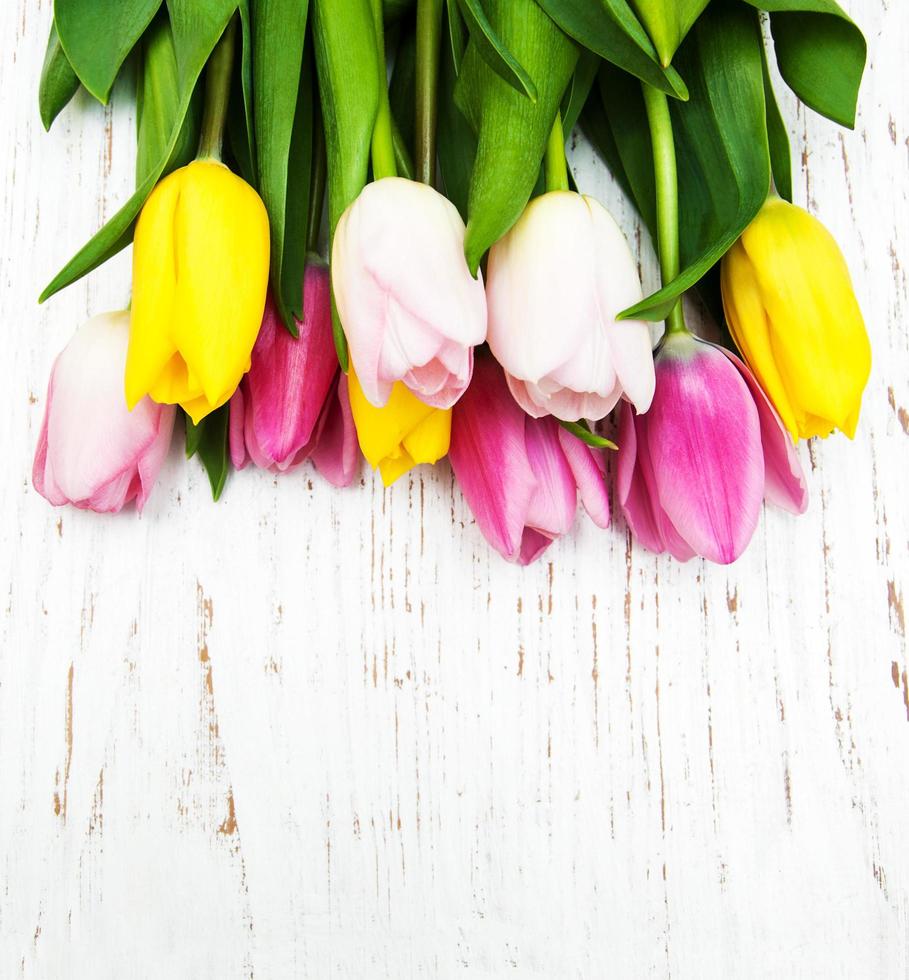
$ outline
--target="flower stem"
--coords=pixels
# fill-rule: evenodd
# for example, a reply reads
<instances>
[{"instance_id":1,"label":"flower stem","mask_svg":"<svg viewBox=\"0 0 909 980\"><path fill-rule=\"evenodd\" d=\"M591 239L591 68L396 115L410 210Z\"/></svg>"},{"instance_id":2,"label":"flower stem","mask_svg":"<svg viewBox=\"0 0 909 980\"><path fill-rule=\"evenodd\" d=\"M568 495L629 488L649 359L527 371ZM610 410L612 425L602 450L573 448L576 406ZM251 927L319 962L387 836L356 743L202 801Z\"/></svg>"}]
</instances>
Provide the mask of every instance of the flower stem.
<instances>
[{"instance_id":1,"label":"flower stem","mask_svg":"<svg viewBox=\"0 0 909 980\"><path fill-rule=\"evenodd\" d=\"M545 183L547 192L554 191L565 191L569 190L567 163L564 145L564 136L560 112L557 112L547 145L544 159Z\"/></svg>"},{"instance_id":2,"label":"flower stem","mask_svg":"<svg viewBox=\"0 0 909 980\"><path fill-rule=\"evenodd\" d=\"M376 36L379 70L379 96L378 109L372 138L371 153L374 180L397 175L395 160L392 124L388 93L384 39L383 5L381 0L372 0L372 5Z\"/></svg>"},{"instance_id":3,"label":"flower stem","mask_svg":"<svg viewBox=\"0 0 909 980\"><path fill-rule=\"evenodd\" d=\"M651 134L656 190L658 251L662 282L664 286L676 278L680 272L679 237L678 186L676 156L671 117L666 94L646 83L642 83L643 95ZM670 311L666 321L667 333L687 332L681 298Z\"/></svg>"},{"instance_id":4,"label":"flower stem","mask_svg":"<svg viewBox=\"0 0 909 980\"><path fill-rule=\"evenodd\" d=\"M237 18L233 16L227 25L209 60L206 72L204 103L204 110L197 159L211 159L221 162L223 137L230 92Z\"/></svg>"},{"instance_id":5,"label":"flower stem","mask_svg":"<svg viewBox=\"0 0 909 980\"><path fill-rule=\"evenodd\" d=\"M434 182L436 163L437 96L438 90L442 17L442 0L417 0L416 46L415 151L415 176L418 181L431 186Z\"/></svg>"}]
</instances>

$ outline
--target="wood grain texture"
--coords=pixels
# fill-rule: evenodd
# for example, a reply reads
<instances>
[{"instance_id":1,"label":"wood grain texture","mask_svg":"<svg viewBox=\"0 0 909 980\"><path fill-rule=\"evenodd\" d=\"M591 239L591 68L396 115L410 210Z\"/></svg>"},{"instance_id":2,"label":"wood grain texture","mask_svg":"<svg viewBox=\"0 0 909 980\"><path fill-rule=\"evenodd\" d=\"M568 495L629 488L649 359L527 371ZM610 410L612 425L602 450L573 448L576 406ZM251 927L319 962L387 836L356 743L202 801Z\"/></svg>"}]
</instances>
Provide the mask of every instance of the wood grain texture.
<instances>
[{"instance_id":1,"label":"wood grain texture","mask_svg":"<svg viewBox=\"0 0 909 980\"><path fill-rule=\"evenodd\" d=\"M844 132L784 98L797 166L796 199L820 217L843 245L872 335L875 365L855 443L840 437L803 447L813 501L802 520L767 509L749 552L730 569L655 557L631 542L620 516L606 533L580 517L575 533L527 570L506 565L486 547L445 466L418 470L386 492L364 469L360 486L338 493L307 469L280 478L249 470L232 476L221 504L212 506L203 472L175 447L145 514L101 517L49 507L29 486L50 363L80 321L128 302L128 252L39 309L34 298L52 273L130 194L134 149L129 84L118 83L112 110L79 96L45 136L38 119L36 90L52 2L9 0L0 6L0 123L3 464L0 479L0 978L125 978L682 977L909 977L909 661L907 653L909 386L907 10L901 0L851 0L850 10L867 32L871 57L855 133ZM585 145L572 154L581 187L603 199L630 233L648 288L656 283L652 247L616 187Z\"/></svg>"}]
</instances>

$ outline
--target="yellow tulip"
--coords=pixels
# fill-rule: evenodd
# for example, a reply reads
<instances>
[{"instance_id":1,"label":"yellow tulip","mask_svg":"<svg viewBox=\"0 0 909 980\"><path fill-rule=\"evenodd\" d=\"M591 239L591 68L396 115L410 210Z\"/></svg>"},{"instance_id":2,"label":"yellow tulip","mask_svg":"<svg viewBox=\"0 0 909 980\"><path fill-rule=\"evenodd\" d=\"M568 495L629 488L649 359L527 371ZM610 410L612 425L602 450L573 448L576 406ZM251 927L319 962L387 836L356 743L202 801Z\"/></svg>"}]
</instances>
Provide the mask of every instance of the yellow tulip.
<instances>
[{"instance_id":1,"label":"yellow tulip","mask_svg":"<svg viewBox=\"0 0 909 980\"><path fill-rule=\"evenodd\" d=\"M798 207L772 196L722 261L721 280L724 309L734 339L794 439L828 435L837 427L852 439L857 425L862 394L870 373L870 344L846 264L833 237L817 219Z\"/></svg>"},{"instance_id":2,"label":"yellow tulip","mask_svg":"<svg viewBox=\"0 0 909 980\"><path fill-rule=\"evenodd\" d=\"M352 367L347 379L351 408L361 450L371 466L379 469L385 486L389 486L402 475L416 465L423 463L434 463L447 454L450 442L451 426L451 409L436 409L420 401L402 382L395 382L388 402L382 407L375 407L366 398Z\"/></svg>"},{"instance_id":3,"label":"yellow tulip","mask_svg":"<svg viewBox=\"0 0 909 980\"><path fill-rule=\"evenodd\" d=\"M269 229L266 209L254 190L222 164L211 159L195 161L168 176L157 185L143 208L135 230L131 327L125 382L127 403L131 409L147 394L156 402L181 405L196 423L229 399L249 366L251 351L262 321L269 270Z\"/></svg>"}]
</instances>

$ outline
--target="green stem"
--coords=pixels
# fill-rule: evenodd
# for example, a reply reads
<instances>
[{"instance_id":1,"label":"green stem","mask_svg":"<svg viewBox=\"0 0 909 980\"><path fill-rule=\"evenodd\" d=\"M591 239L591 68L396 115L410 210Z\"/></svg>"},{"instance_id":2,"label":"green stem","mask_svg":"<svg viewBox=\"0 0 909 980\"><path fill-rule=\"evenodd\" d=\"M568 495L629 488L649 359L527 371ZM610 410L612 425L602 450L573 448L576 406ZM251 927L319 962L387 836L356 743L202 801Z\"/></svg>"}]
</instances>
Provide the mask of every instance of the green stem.
<instances>
[{"instance_id":1,"label":"green stem","mask_svg":"<svg viewBox=\"0 0 909 980\"><path fill-rule=\"evenodd\" d=\"M372 0L372 4L376 35L379 69L379 104L373 133L371 149L373 176L375 180L397 175L395 159L392 123L388 94L384 37L383 9L382 0Z\"/></svg>"},{"instance_id":2,"label":"green stem","mask_svg":"<svg viewBox=\"0 0 909 980\"><path fill-rule=\"evenodd\" d=\"M569 190L568 170L564 144L564 136L560 112L556 112L555 120L547 144L544 160L545 182L547 192Z\"/></svg>"},{"instance_id":3,"label":"green stem","mask_svg":"<svg viewBox=\"0 0 909 980\"><path fill-rule=\"evenodd\" d=\"M436 161L437 100L439 73L442 14L442 0L417 0L415 96L415 178L425 184L432 185L435 177Z\"/></svg>"},{"instance_id":4,"label":"green stem","mask_svg":"<svg viewBox=\"0 0 909 980\"><path fill-rule=\"evenodd\" d=\"M197 159L212 159L221 162L223 135L229 101L234 54L234 43L236 31L236 17L232 17L216 46L209 60L206 72L204 110Z\"/></svg>"},{"instance_id":5,"label":"green stem","mask_svg":"<svg viewBox=\"0 0 909 980\"><path fill-rule=\"evenodd\" d=\"M678 277L680 269L678 188L676 156L672 125L667 96L652 86L642 82L643 95L651 134L656 190L658 252L660 263L662 282L664 286ZM670 311L666 321L667 333L687 332L681 298Z\"/></svg>"}]
</instances>

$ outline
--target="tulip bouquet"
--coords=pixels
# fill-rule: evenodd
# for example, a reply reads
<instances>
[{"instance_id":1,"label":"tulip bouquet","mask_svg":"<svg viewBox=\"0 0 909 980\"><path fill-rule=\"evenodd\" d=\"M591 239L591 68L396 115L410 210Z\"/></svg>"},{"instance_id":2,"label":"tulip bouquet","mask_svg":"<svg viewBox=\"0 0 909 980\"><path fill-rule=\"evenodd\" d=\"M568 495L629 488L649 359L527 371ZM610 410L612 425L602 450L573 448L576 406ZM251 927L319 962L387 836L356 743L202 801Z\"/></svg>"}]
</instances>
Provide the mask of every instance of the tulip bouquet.
<instances>
[{"instance_id":1,"label":"tulip bouquet","mask_svg":"<svg viewBox=\"0 0 909 980\"><path fill-rule=\"evenodd\" d=\"M131 308L97 316L79 329L53 366L34 466L34 486L48 501L108 512L146 503L180 417L188 456L199 456L218 499L229 469L249 464L283 473L309 461L337 487L352 484L363 456L388 486L417 464L433 464L446 456L484 537L508 560L529 563L572 526L579 501L600 528L610 524L607 472L631 533L652 551L731 563L747 548L765 499L797 514L808 505L797 440L840 431L853 438L870 366L870 346L845 264L836 243L816 219L792 203L790 149L768 62L805 105L851 128L866 57L864 36L832 0L121 0L56 0L38 101L46 128L80 87L104 104L127 61L136 65L137 153L135 193L49 283L43 301L133 243ZM566 161L566 139L580 127L641 215L658 252L663 286L647 297L623 231L603 205L578 187ZM695 289L724 343L700 339L686 325L683 297ZM666 324L654 352L651 324Z\"/></svg>"}]
</instances>

